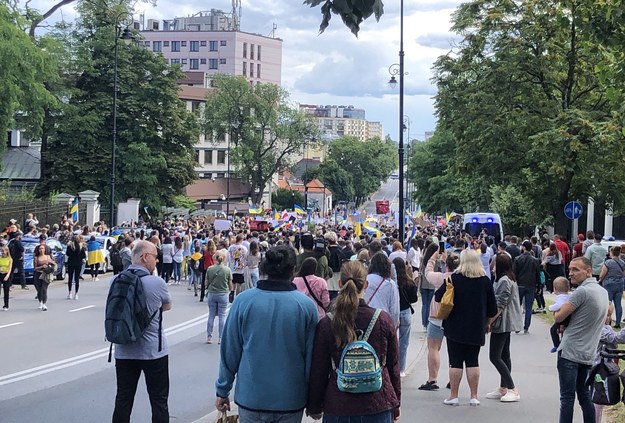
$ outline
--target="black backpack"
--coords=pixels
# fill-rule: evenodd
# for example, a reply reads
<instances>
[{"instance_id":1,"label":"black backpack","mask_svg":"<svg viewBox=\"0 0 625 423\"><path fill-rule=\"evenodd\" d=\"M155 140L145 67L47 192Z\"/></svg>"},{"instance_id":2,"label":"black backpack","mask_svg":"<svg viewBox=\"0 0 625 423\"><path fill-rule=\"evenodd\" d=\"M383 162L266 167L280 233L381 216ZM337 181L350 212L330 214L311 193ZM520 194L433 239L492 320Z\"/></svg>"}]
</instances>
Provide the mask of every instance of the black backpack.
<instances>
[{"instance_id":1,"label":"black backpack","mask_svg":"<svg viewBox=\"0 0 625 423\"><path fill-rule=\"evenodd\" d=\"M113 343L118 344L128 344L136 341L142 337L152 320L159 311L150 312L147 306L147 301L141 277L150 275L145 270L123 270L111 283L105 307L105 328L106 340L111 342L108 361L111 361ZM160 311L159 320L159 347L158 351L162 351L162 311Z\"/></svg>"},{"instance_id":2,"label":"black backpack","mask_svg":"<svg viewBox=\"0 0 625 423\"><path fill-rule=\"evenodd\" d=\"M619 376L620 369L618 365L608 357L610 356L603 351L601 353L602 357L601 361L592 367L587 377L586 384L590 389L591 401L596 404L603 405L614 405L618 403L622 400L621 395L621 384Z\"/></svg>"},{"instance_id":3,"label":"black backpack","mask_svg":"<svg viewBox=\"0 0 625 423\"><path fill-rule=\"evenodd\" d=\"M113 246L110 251L110 261L112 266L118 268L122 267L123 265L121 256L120 251L116 246Z\"/></svg>"}]
</instances>

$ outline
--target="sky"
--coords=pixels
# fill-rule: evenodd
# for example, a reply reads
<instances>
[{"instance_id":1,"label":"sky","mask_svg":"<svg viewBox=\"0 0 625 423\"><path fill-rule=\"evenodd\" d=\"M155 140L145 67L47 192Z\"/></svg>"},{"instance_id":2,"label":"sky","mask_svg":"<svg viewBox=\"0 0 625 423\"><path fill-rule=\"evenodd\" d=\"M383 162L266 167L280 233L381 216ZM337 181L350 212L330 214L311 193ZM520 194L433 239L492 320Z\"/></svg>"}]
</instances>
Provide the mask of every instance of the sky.
<instances>
[{"instance_id":1,"label":"sky","mask_svg":"<svg viewBox=\"0 0 625 423\"><path fill-rule=\"evenodd\" d=\"M367 120L382 122L384 133L398 141L399 125L399 90L388 87L390 65L399 63L400 15L400 0L384 0L384 14L378 22L372 17L363 22L357 39L335 14L329 26L322 35L318 33L321 16L320 7L311 8L299 0L242 0L241 17L241 31L269 36L276 24L275 36L283 40L282 86L289 92L292 103L352 106L365 109ZM404 28L405 76L404 115L408 117L409 138L423 140L426 131L435 130L436 121L433 99L437 88L431 83L432 73L431 69L436 58L449 52L459 37L450 33L451 15L462 0L404 0ZM170 19L212 9L220 9L226 12L232 10L232 0L156 0L156 5L137 1L135 18L142 12L146 19ZM47 23L62 19L72 20L75 13L70 5L58 11ZM43 11L55 2L50 0L33 0L30 5Z\"/></svg>"}]
</instances>

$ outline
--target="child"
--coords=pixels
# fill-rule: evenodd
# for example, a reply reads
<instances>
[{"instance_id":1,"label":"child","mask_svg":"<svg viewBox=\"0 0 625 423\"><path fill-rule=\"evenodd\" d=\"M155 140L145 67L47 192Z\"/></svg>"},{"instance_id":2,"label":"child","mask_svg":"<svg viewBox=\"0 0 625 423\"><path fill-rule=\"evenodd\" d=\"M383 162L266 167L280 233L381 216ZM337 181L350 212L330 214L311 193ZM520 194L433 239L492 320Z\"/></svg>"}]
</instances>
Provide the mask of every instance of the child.
<instances>
[{"instance_id":1,"label":"child","mask_svg":"<svg viewBox=\"0 0 625 423\"><path fill-rule=\"evenodd\" d=\"M625 330L617 332L611 327L612 319L612 314L614 310L614 305L610 301L604 327L602 329L601 335L597 350L593 363L593 365L599 363L601 360L600 352L604 344L607 348L616 349L618 345L625 343ZM601 423L604 405L594 404L595 407L596 423Z\"/></svg>"},{"instance_id":2,"label":"child","mask_svg":"<svg viewBox=\"0 0 625 423\"><path fill-rule=\"evenodd\" d=\"M548 307L549 311L554 312L559 310L563 304L569 300L570 296L570 287L569 282L565 277L559 276L553 281L554 291L556 295L556 300L554 304ZM554 347L550 350L551 354L556 352L560 344L560 339L559 330L561 325L567 326L570 321L570 315L562 322L553 324L550 329L550 333Z\"/></svg>"}]
</instances>

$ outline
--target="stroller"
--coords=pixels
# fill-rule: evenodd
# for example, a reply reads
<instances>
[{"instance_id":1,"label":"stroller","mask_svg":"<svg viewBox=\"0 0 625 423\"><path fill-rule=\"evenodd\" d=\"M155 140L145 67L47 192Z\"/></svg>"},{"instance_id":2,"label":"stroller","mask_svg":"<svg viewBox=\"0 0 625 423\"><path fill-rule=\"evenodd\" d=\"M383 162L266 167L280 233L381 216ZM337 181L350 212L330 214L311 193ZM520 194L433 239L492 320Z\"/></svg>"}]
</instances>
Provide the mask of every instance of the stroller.
<instances>
[{"instance_id":1,"label":"stroller","mask_svg":"<svg viewBox=\"0 0 625 423\"><path fill-rule=\"evenodd\" d=\"M589 373L586 383L590 390L591 399L593 403L601 405L615 405L621 401L625 402L625 393L621 397L621 383L625 384L625 370L621 374L617 359L625 359L625 350L611 349L603 345L600 351L601 361L593 366Z\"/></svg>"}]
</instances>

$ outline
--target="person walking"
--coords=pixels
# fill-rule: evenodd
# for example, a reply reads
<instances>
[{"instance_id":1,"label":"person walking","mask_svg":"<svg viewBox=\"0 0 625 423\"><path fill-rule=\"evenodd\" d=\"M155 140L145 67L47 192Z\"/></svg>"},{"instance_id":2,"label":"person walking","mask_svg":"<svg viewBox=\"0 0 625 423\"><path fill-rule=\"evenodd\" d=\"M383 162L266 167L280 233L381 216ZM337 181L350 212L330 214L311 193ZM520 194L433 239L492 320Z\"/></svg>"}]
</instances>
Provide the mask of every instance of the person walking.
<instances>
[{"instance_id":1,"label":"person walking","mask_svg":"<svg viewBox=\"0 0 625 423\"><path fill-rule=\"evenodd\" d=\"M159 321L159 317L154 317L142 337L136 341L128 344L115 344L116 393L115 404L111 423L129 423L137 387L141 373L143 373L151 406L153 423L169 423L168 398L169 394L168 343ZM132 251L132 264L128 270L142 271L149 274L141 278L149 312L159 314L172 308L171 298L164 280L153 274L155 270L158 256L156 246L148 241L137 241ZM159 339L162 344L159 352Z\"/></svg>"},{"instance_id":2,"label":"person walking","mask_svg":"<svg viewBox=\"0 0 625 423\"><path fill-rule=\"evenodd\" d=\"M320 321L316 331L308 391L307 414L317 421L322 417L324 422L343 423L356 422L389 423L400 418L401 389L398 346L395 321L383 310L374 324L367 341L373 348L380 359L385 363L382 370L382 385L379 391L355 394L339 390L337 383L337 372L333 370L333 363L339 363L345 346L358 339L358 333L367 331L376 310L366 304L364 298L367 285L366 270L358 261L350 261L342 265L339 282L340 291L333 305L331 318L328 314Z\"/></svg>"},{"instance_id":3,"label":"person walking","mask_svg":"<svg viewBox=\"0 0 625 423\"><path fill-rule=\"evenodd\" d=\"M623 279L625 275L625 262L620 258L621 250L621 246L615 246L610 249L610 258L604 262L600 271L599 282L608 293L608 298L614 305L616 315L615 328L621 329L621 320L623 312L622 305L622 298L624 287Z\"/></svg>"},{"instance_id":4,"label":"person walking","mask_svg":"<svg viewBox=\"0 0 625 423\"><path fill-rule=\"evenodd\" d=\"M597 282L593 275L594 267L591 261L586 257L572 259L569 268L569 274L572 285L578 286L568 300L554 314L555 322L560 323L570 316L570 322L564 331L558 351L558 358L557 365L560 389L560 408L559 423L572 423L573 419L575 399L576 395L582 410L584 422L595 422L595 411L586 382L601 335L608 308L608 294Z\"/></svg>"},{"instance_id":5,"label":"person walking","mask_svg":"<svg viewBox=\"0 0 625 423\"><path fill-rule=\"evenodd\" d=\"M468 249L461 252L459 268L450 276L454 289L454 307L446 320L442 321L448 350L449 362L450 395L444 401L444 405L459 405L458 392L463 370L466 366L466 374L470 392L470 405L475 406L480 405L478 398L478 387L480 374L479 365L479 353L481 348L485 343L485 334L488 320L497 314L497 306L491 282L485 275L479 255L476 251ZM446 283L435 292L435 300L440 303L446 291Z\"/></svg>"},{"instance_id":6,"label":"person walking","mask_svg":"<svg viewBox=\"0 0 625 423\"><path fill-rule=\"evenodd\" d=\"M250 287L255 288L260 277L259 272L259 267L261 259L261 255L259 250L259 246L257 241L251 241L250 244L249 253L246 259L247 268L249 273L250 281Z\"/></svg>"},{"instance_id":7,"label":"person walking","mask_svg":"<svg viewBox=\"0 0 625 423\"><path fill-rule=\"evenodd\" d=\"M4 246L0 246L0 282L2 286L3 296L3 311L9 311L9 296L11 285L11 274L13 267L13 261L9 251L8 247Z\"/></svg>"},{"instance_id":8,"label":"person walking","mask_svg":"<svg viewBox=\"0 0 625 423\"><path fill-rule=\"evenodd\" d=\"M406 261L400 257L396 257L392 263L395 268L397 276L397 280L400 302L400 321L398 335L399 333L399 347L400 377L406 377L407 351L410 341L410 335L412 320L412 316L414 312L412 305L418 301L418 292L417 287L408 274Z\"/></svg>"},{"instance_id":9,"label":"person walking","mask_svg":"<svg viewBox=\"0 0 625 423\"><path fill-rule=\"evenodd\" d=\"M165 280L166 283L169 283L170 278L172 277L173 265L174 246L171 237L166 236L161 247L162 257L163 257L161 273L161 278ZM179 282L174 279L172 284L179 284Z\"/></svg>"},{"instance_id":10,"label":"person walking","mask_svg":"<svg viewBox=\"0 0 625 423\"><path fill-rule=\"evenodd\" d=\"M94 235L91 235L87 244L87 264L90 268L92 281L97 281L99 280L98 276L100 267L105 261L104 255L102 251L100 243L96 239Z\"/></svg>"},{"instance_id":11,"label":"person walking","mask_svg":"<svg viewBox=\"0 0 625 423\"><path fill-rule=\"evenodd\" d=\"M173 279L175 284L180 285L182 277L181 271L183 259L184 258L183 253L183 246L182 239L177 236L174 242L174 247L172 257L172 265Z\"/></svg>"},{"instance_id":12,"label":"person walking","mask_svg":"<svg viewBox=\"0 0 625 423\"><path fill-rule=\"evenodd\" d=\"M67 299L72 299L77 300L78 298L79 285L80 281L80 274L82 267L86 261L87 257L86 247L82 243L79 235L73 235L72 239L68 244L66 250L66 261L68 280L68 294ZM72 288L74 285L74 294L72 297Z\"/></svg>"},{"instance_id":13,"label":"person walking","mask_svg":"<svg viewBox=\"0 0 625 423\"><path fill-rule=\"evenodd\" d=\"M597 280L599 280L601 269L608 253L607 249L601 244L602 238L601 234L595 233L593 243L585 250L584 257L589 259L592 264L592 276Z\"/></svg>"},{"instance_id":14,"label":"person walking","mask_svg":"<svg viewBox=\"0 0 625 423\"><path fill-rule=\"evenodd\" d=\"M8 244L8 246L13 263L13 281L17 281L21 285L21 289L26 290L30 289L26 284L24 268L24 254L25 250L22 241L22 232L18 230L9 233L11 238Z\"/></svg>"},{"instance_id":15,"label":"person walking","mask_svg":"<svg viewBox=\"0 0 625 423\"><path fill-rule=\"evenodd\" d=\"M261 271L268 279L259 281L256 288L241 292L234 300L224 327L220 352L219 374L215 384L216 392L215 406L219 412L230 411L229 396L236 378L234 399L237 404L241 423L272 421L287 423L301 422L307 400L309 372L311 366L313 345L318 318L316 307L312 301L296 289L292 282L296 264L294 248L284 245L269 249L261 266Z\"/></svg>"},{"instance_id":16,"label":"person walking","mask_svg":"<svg viewBox=\"0 0 625 423\"><path fill-rule=\"evenodd\" d=\"M540 282L540 261L532 256L532 244L527 240L522 243L522 253L515 259L513 259L513 272L515 275L518 288L520 301L523 303L525 313L524 324L524 334L529 334L529 329L531 322L535 292L537 286Z\"/></svg>"},{"instance_id":17,"label":"person walking","mask_svg":"<svg viewBox=\"0 0 625 423\"><path fill-rule=\"evenodd\" d=\"M45 244L41 244L36 247L34 257L34 273L35 277L34 282L38 293L38 297L40 305L39 308L43 311L47 311L47 301L48 297L47 293L49 284L50 284L57 265L53 258L49 255Z\"/></svg>"},{"instance_id":18,"label":"person walking","mask_svg":"<svg viewBox=\"0 0 625 423\"><path fill-rule=\"evenodd\" d=\"M512 367L510 349L510 335L512 331L520 331L523 324L518 289L512 269L512 259L506 254L497 254L496 259L496 272L498 279L494 286L494 290L497 307L497 314L490 320L489 327L491 334L490 342L489 359L501 376L499 388L487 394L486 399L496 399L502 402L516 402L520 400L520 394L514 383L511 374Z\"/></svg>"},{"instance_id":19,"label":"person walking","mask_svg":"<svg viewBox=\"0 0 625 423\"><path fill-rule=\"evenodd\" d=\"M365 295L365 299L368 305L372 307L381 309L389 313L396 327L399 327L400 315L400 308L399 293L396 282L391 279L391 264L383 251L379 251L374 254L368 267L367 284Z\"/></svg>"},{"instance_id":20,"label":"person walking","mask_svg":"<svg viewBox=\"0 0 625 423\"><path fill-rule=\"evenodd\" d=\"M425 270L430 261L431 257L435 256L438 258L443 252L439 251L439 247L436 243L432 243L426 247L423 256L423 261L420 267L422 270L420 278L419 291L422 300L421 309L421 321L424 329L427 333L429 325L429 319L433 314L430 309L432 303L433 305L434 292L441 285L435 286L428 278L428 273L440 270L435 268L438 262L435 262L431 270L427 273Z\"/></svg>"},{"instance_id":21,"label":"person walking","mask_svg":"<svg viewBox=\"0 0 625 423\"><path fill-rule=\"evenodd\" d=\"M303 293L316 303L319 319L323 318L330 303L329 291L327 283L324 279L315 275L317 264L317 260L313 257L308 257L303 261L298 273L293 282L299 291Z\"/></svg>"},{"instance_id":22,"label":"person walking","mask_svg":"<svg viewBox=\"0 0 625 423\"><path fill-rule=\"evenodd\" d=\"M228 298L232 285L232 274L230 268L225 265L226 253L223 251L217 251L214 255L216 263L209 267L206 273L207 304L209 309L209 314L207 322L207 343L211 344L213 341L212 337L215 317L219 318L219 343L221 342L226 316L226 311L228 304Z\"/></svg>"}]
</instances>

